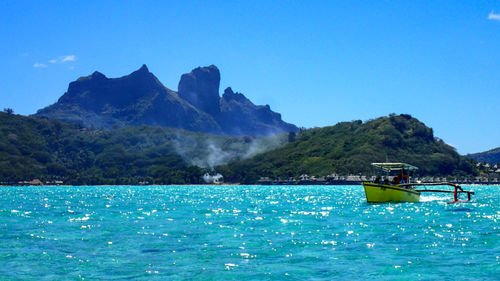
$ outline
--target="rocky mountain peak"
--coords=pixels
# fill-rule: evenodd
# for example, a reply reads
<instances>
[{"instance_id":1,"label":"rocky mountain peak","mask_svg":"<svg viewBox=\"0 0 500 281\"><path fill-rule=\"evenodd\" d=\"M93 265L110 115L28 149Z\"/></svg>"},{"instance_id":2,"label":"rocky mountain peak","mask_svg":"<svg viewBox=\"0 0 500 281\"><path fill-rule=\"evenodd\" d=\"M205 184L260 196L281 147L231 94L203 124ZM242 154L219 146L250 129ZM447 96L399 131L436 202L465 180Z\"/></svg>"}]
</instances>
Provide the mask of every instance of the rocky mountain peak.
<instances>
[{"instance_id":1,"label":"rocky mountain peak","mask_svg":"<svg viewBox=\"0 0 500 281\"><path fill-rule=\"evenodd\" d=\"M222 99L223 99L228 102L233 100L237 102L249 102L249 101L243 94L236 92L237 93L233 92L233 91L231 87L229 87L225 89L224 92Z\"/></svg>"},{"instance_id":2,"label":"rocky mountain peak","mask_svg":"<svg viewBox=\"0 0 500 281\"><path fill-rule=\"evenodd\" d=\"M88 76L84 76L77 79L77 80L73 82L71 83L87 81L92 80L106 80L107 78L106 76L98 71L94 71L91 75Z\"/></svg>"},{"instance_id":3,"label":"rocky mountain peak","mask_svg":"<svg viewBox=\"0 0 500 281\"><path fill-rule=\"evenodd\" d=\"M198 108L213 116L219 115L219 99L220 73L218 68L213 65L206 67L200 67L196 68L189 73L182 75L178 87L178 92L179 96L190 103L197 108Z\"/></svg>"},{"instance_id":4,"label":"rocky mountain peak","mask_svg":"<svg viewBox=\"0 0 500 281\"><path fill-rule=\"evenodd\" d=\"M153 75L149 70L145 63L139 69L131 73L129 76L138 76Z\"/></svg>"},{"instance_id":5,"label":"rocky mountain peak","mask_svg":"<svg viewBox=\"0 0 500 281\"><path fill-rule=\"evenodd\" d=\"M78 123L87 127L108 128L131 125L156 125L217 134L240 135L269 135L299 130L295 126L282 121L280 114L271 111L268 105L264 106L255 105L241 93L235 92L229 87L225 89L223 97L219 96L220 78L219 69L213 65L195 68L189 73L182 75L178 87L178 93L166 88L149 70L145 64L131 74L116 78L108 78L103 74L97 71L88 76L82 77L70 84L66 93L54 104L38 111L34 116L43 117Z\"/></svg>"},{"instance_id":6,"label":"rocky mountain peak","mask_svg":"<svg viewBox=\"0 0 500 281\"><path fill-rule=\"evenodd\" d=\"M105 75L97 71L96 71L90 76L94 79L103 79L108 78Z\"/></svg>"}]
</instances>

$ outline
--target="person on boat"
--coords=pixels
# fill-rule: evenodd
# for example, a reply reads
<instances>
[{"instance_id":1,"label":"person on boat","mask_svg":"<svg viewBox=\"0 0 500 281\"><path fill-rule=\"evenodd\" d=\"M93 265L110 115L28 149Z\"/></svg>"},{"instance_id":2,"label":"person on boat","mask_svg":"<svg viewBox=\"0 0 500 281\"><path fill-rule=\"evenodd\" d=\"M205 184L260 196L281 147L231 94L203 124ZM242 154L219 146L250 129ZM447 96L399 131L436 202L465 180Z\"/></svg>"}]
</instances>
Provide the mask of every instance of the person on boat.
<instances>
[{"instance_id":1,"label":"person on boat","mask_svg":"<svg viewBox=\"0 0 500 281\"><path fill-rule=\"evenodd\" d=\"M392 181L392 184L395 185L399 184L401 181L401 177L399 174L395 176Z\"/></svg>"},{"instance_id":2,"label":"person on boat","mask_svg":"<svg viewBox=\"0 0 500 281\"><path fill-rule=\"evenodd\" d=\"M403 168L402 171L402 176L401 183L408 183L408 176L405 170Z\"/></svg>"},{"instance_id":3,"label":"person on boat","mask_svg":"<svg viewBox=\"0 0 500 281\"><path fill-rule=\"evenodd\" d=\"M381 184L381 177L379 176L377 176L374 182L375 183L379 184L380 182Z\"/></svg>"}]
</instances>

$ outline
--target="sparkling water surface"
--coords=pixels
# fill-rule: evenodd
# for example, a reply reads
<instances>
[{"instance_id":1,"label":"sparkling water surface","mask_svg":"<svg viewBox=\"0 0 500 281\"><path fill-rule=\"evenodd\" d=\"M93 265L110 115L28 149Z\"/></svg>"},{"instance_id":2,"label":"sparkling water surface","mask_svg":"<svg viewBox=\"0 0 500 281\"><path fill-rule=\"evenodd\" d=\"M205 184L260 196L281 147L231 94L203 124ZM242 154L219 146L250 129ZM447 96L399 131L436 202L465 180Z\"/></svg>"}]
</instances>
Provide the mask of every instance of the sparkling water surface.
<instances>
[{"instance_id":1,"label":"sparkling water surface","mask_svg":"<svg viewBox=\"0 0 500 281\"><path fill-rule=\"evenodd\" d=\"M447 205L450 196L423 194L419 203L366 204L363 186L102 186L98 187L0 187L0 280L235 280L363 280L499 280L500 272L499 186L464 186L477 192L472 203Z\"/></svg>"}]
</instances>

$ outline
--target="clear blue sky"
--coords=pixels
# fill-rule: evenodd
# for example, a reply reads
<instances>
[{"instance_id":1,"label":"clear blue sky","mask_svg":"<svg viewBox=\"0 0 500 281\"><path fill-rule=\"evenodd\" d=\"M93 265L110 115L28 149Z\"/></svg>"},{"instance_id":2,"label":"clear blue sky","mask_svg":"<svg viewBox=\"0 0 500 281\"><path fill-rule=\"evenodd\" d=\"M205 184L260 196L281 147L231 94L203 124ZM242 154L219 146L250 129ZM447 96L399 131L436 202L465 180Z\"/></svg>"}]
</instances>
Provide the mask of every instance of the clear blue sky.
<instances>
[{"instance_id":1,"label":"clear blue sky","mask_svg":"<svg viewBox=\"0 0 500 281\"><path fill-rule=\"evenodd\" d=\"M221 92L228 86L244 94L256 104L269 104L273 110L281 113L284 120L304 127L327 126L342 121L365 120L394 113L409 113L434 129L435 135L452 145L462 154L487 150L500 145L500 1L148 1L0 1L0 109L11 107L16 113L27 115L55 102L66 90L69 82L98 70L109 77L119 77L130 73L144 64L169 88L176 90L180 76L198 66L217 65L222 73Z\"/></svg>"}]
</instances>

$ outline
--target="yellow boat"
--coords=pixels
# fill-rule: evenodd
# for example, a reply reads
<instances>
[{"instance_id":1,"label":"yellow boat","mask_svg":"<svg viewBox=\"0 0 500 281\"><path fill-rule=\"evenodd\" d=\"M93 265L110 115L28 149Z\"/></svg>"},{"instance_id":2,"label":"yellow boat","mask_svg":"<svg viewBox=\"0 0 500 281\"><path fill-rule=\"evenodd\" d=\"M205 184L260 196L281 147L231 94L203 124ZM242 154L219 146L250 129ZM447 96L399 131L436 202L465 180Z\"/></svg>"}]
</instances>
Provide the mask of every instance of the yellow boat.
<instances>
[{"instance_id":1,"label":"yellow boat","mask_svg":"<svg viewBox=\"0 0 500 281\"><path fill-rule=\"evenodd\" d=\"M404 163L372 163L373 167L386 172L385 182L379 177L377 177L376 181L372 183L368 182L364 182L363 185L368 203L391 202L419 202L420 196L420 192L415 190L413 186L410 183L412 172L418 169L417 167ZM399 173L395 177L390 175L395 172ZM392 181L392 185L388 183Z\"/></svg>"},{"instance_id":2,"label":"yellow boat","mask_svg":"<svg viewBox=\"0 0 500 281\"><path fill-rule=\"evenodd\" d=\"M448 204L469 202L471 199L471 195L475 195L474 191L465 191L459 185L447 182L437 183L411 183L411 177L414 171L418 169L418 168L409 164L403 163L372 163L373 167L386 173L385 179L382 179L380 176L376 178L375 182L364 182L363 185L368 203L397 202L419 202L421 192L453 193L454 199L453 201L448 202ZM426 187L429 186L442 186L444 185L451 186L455 190L431 190L427 189L415 190L416 186ZM464 193L467 195L467 200L460 200L458 195ZM396 173L396 176L390 175Z\"/></svg>"},{"instance_id":3,"label":"yellow boat","mask_svg":"<svg viewBox=\"0 0 500 281\"><path fill-rule=\"evenodd\" d=\"M367 201L368 203L391 202L419 202L420 198L420 192L402 187L395 186L382 184L372 183L368 183L363 183Z\"/></svg>"}]
</instances>

